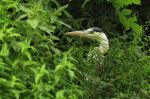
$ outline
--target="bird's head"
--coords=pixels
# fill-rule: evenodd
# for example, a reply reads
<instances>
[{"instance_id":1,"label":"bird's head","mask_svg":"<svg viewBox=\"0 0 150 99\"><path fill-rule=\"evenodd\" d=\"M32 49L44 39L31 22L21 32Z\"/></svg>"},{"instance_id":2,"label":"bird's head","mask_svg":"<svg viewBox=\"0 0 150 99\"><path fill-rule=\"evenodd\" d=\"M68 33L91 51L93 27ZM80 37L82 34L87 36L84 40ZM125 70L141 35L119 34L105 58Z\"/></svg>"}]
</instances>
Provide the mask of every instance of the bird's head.
<instances>
[{"instance_id":1,"label":"bird's head","mask_svg":"<svg viewBox=\"0 0 150 99\"><path fill-rule=\"evenodd\" d=\"M80 30L80 31L72 31L72 32L67 32L67 33L65 33L66 35L70 35L70 36L80 36L80 37L85 37L93 40L98 40L101 35L101 38L103 38L102 36L104 35L105 36L105 34L102 29L96 27L90 28L86 30ZM104 38L105 38L105 37Z\"/></svg>"},{"instance_id":2,"label":"bird's head","mask_svg":"<svg viewBox=\"0 0 150 99\"><path fill-rule=\"evenodd\" d=\"M99 48L98 48L100 52L100 53L105 54L107 51L109 47L109 42L106 35L102 30L102 29L96 27L90 28L86 30L76 31L64 33L67 35L76 36L84 37L94 40L98 41L100 44Z\"/></svg>"}]
</instances>

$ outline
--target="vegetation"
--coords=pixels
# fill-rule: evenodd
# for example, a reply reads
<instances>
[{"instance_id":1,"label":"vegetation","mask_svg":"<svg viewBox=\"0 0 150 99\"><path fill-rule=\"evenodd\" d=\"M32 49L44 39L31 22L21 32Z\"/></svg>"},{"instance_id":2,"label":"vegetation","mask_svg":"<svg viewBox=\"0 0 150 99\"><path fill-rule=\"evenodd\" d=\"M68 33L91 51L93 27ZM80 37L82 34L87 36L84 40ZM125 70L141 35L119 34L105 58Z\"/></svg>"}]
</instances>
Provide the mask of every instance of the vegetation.
<instances>
[{"instance_id":1,"label":"vegetation","mask_svg":"<svg viewBox=\"0 0 150 99\"><path fill-rule=\"evenodd\" d=\"M149 0L76 0L1 0L0 3L0 99L149 99L150 97L150 56L150 34L149 36L150 28L150 13L148 12L150 9L149 5ZM104 59L103 64L99 66L99 61L103 58L99 57L97 60L87 58L88 52L93 49L94 46L97 46L97 42L87 39L75 37L71 38L63 34L69 31L88 28L94 26L99 27L106 31L110 42L110 48Z\"/></svg>"}]
</instances>

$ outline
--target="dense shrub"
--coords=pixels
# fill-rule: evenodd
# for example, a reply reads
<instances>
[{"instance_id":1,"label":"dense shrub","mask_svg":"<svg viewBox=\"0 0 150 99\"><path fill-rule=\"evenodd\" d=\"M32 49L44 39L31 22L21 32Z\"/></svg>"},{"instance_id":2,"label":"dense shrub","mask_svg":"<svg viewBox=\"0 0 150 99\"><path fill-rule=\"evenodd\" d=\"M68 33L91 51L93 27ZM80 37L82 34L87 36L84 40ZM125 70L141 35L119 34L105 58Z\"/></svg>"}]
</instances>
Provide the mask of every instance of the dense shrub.
<instances>
[{"instance_id":1,"label":"dense shrub","mask_svg":"<svg viewBox=\"0 0 150 99\"><path fill-rule=\"evenodd\" d=\"M0 56L0 70L1 68L0 77L0 84L1 82L0 88L1 98L5 99L12 98L37 99L55 98L60 99L67 97L76 98L82 96L82 91L80 86L76 85L73 81L76 77L74 72L78 72L75 66L72 62L72 58L68 52L64 53L55 47L58 45L54 42L60 40L54 33L57 27L61 27L63 22L58 18L60 17L67 5L63 6L59 6L56 1L50 0L44 0L46 1L40 0L23 1L17 0L2 0L0 3L0 19L1 17L0 26L1 30L0 31L0 49L1 47Z\"/></svg>"}]
</instances>

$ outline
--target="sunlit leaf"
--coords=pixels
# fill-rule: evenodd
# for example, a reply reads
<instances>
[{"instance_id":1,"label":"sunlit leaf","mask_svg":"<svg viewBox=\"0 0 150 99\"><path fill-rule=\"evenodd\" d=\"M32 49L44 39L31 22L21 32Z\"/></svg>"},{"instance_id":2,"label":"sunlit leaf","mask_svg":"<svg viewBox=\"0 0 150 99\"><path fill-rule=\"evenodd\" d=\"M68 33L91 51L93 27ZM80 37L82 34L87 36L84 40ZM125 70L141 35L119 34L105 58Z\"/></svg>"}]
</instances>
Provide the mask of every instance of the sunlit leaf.
<instances>
[{"instance_id":1,"label":"sunlit leaf","mask_svg":"<svg viewBox=\"0 0 150 99\"><path fill-rule=\"evenodd\" d=\"M46 74L50 74L49 73L46 69L45 67L46 67L45 63L44 66L43 64L39 70L40 71L36 73L35 78L35 83L37 84L42 77Z\"/></svg>"},{"instance_id":2,"label":"sunlit leaf","mask_svg":"<svg viewBox=\"0 0 150 99\"><path fill-rule=\"evenodd\" d=\"M27 17L29 15L26 14L22 14L24 15L19 16L16 21L20 21L22 19Z\"/></svg>"},{"instance_id":3,"label":"sunlit leaf","mask_svg":"<svg viewBox=\"0 0 150 99\"><path fill-rule=\"evenodd\" d=\"M9 51L7 43L4 43L2 46L0 53L0 56L8 56L9 55Z\"/></svg>"},{"instance_id":4,"label":"sunlit leaf","mask_svg":"<svg viewBox=\"0 0 150 99\"><path fill-rule=\"evenodd\" d=\"M7 37L20 37L22 35L15 33L11 33L10 35L9 33Z\"/></svg>"},{"instance_id":5,"label":"sunlit leaf","mask_svg":"<svg viewBox=\"0 0 150 99\"><path fill-rule=\"evenodd\" d=\"M4 41L3 40L3 39L5 36L5 35L1 29L0 31L0 40Z\"/></svg>"},{"instance_id":6,"label":"sunlit leaf","mask_svg":"<svg viewBox=\"0 0 150 99\"><path fill-rule=\"evenodd\" d=\"M54 32L55 28L54 26L49 26L41 25L40 23L39 27L40 29L50 34L53 32Z\"/></svg>"},{"instance_id":7,"label":"sunlit leaf","mask_svg":"<svg viewBox=\"0 0 150 99\"><path fill-rule=\"evenodd\" d=\"M55 81L56 85L61 79L61 77L57 75L54 76Z\"/></svg>"},{"instance_id":8,"label":"sunlit leaf","mask_svg":"<svg viewBox=\"0 0 150 99\"><path fill-rule=\"evenodd\" d=\"M71 79L75 78L75 74L74 71L73 71L69 69L67 69L69 75Z\"/></svg>"},{"instance_id":9,"label":"sunlit leaf","mask_svg":"<svg viewBox=\"0 0 150 99\"><path fill-rule=\"evenodd\" d=\"M6 29L6 33L12 34L14 29L16 28L10 27L12 28L8 28Z\"/></svg>"},{"instance_id":10,"label":"sunlit leaf","mask_svg":"<svg viewBox=\"0 0 150 99\"><path fill-rule=\"evenodd\" d=\"M53 49L51 50L57 54L60 54L60 50L59 50L56 48L52 46L49 48Z\"/></svg>"},{"instance_id":11,"label":"sunlit leaf","mask_svg":"<svg viewBox=\"0 0 150 99\"><path fill-rule=\"evenodd\" d=\"M121 13L126 16L130 15L132 12L130 9L124 9L120 11L122 12Z\"/></svg>"},{"instance_id":12,"label":"sunlit leaf","mask_svg":"<svg viewBox=\"0 0 150 99\"><path fill-rule=\"evenodd\" d=\"M143 30L142 27L143 26L138 25L140 24L132 23L132 25L131 25L134 32L141 34Z\"/></svg>"},{"instance_id":13,"label":"sunlit leaf","mask_svg":"<svg viewBox=\"0 0 150 99\"><path fill-rule=\"evenodd\" d=\"M51 21L51 23L53 23L57 20L57 16L52 14L50 17Z\"/></svg>"},{"instance_id":14,"label":"sunlit leaf","mask_svg":"<svg viewBox=\"0 0 150 99\"><path fill-rule=\"evenodd\" d=\"M7 83L7 79L1 78L0 79L0 84L2 84Z\"/></svg>"},{"instance_id":15,"label":"sunlit leaf","mask_svg":"<svg viewBox=\"0 0 150 99\"><path fill-rule=\"evenodd\" d=\"M36 18L32 18L34 19L27 19L27 23L34 29L36 29L36 28L39 24L40 20Z\"/></svg>"},{"instance_id":16,"label":"sunlit leaf","mask_svg":"<svg viewBox=\"0 0 150 99\"><path fill-rule=\"evenodd\" d=\"M57 65L55 69L55 73L56 72L60 70L64 69L65 66L61 65Z\"/></svg>"},{"instance_id":17,"label":"sunlit leaf","mask_svg":"<svg viewBox=\"0 0 150 99\"><path fill-rule=\"evenodd\" d=\"M16 43L21 47L21 53L26 52L24 51L28 51L26 50L30 48L32 49L34 47L30 46L31 40L25 39L24 41Z\"/></svg>"},{"instance_id":18,"label":"sunlit leaf","mask_svg":"<svg viewBox=\"0 0 150 99\"><path fill-rule=\"evenodd\" d=\"M61 21L57 20L57 22L71 29L73 28L69 25Z\"/></svg>"},{"instance_id":19,"label":"sunlit leaf","mask_svg":"<svg viewBox=\"0 0 150 99\"><path fill-rule=\"evenodd\" d=\"M119 15L119 19L122 24L125 28L126 30L130 29L130 22L124 14L125 13L120 13Z\"/></svg>"},{"instance_id":20,"label":"sunlit leaf","mask_svg":"<svg viewBox=\"0 0 150 99\"><path fill-rule=\"evenodd\" d=\"M24 66L27 67L25 66L37 65L37 62L36 61L29 60L21 62L23 63L23 67Z\"/></svg>"},{"instance_id":21,"label":"sunlit leaf","mask_svg":"<svg viewBox=\"0 0 150 99\"><path fill-rule=\"evenodd\" d=\"M141 0L130 0L135 4L141 4Z\"/></svg>"},{"instance_id":22,"label":"sunlit leaf","mask_svg":"<svg viewBox=\"0 0 150 99\"><path fill-rule=\"evenodd\" d=\"M57 92L56 95L56 99L66 99L66 97L64 95L64 90L61 90Z\"/></svg>"},{"instance_id":23,"label":"sunlit leaf","mask_svg":"<svg viewBox=\"0 0 150 99\"><path fill-rule=\"evenodd\" d=\"M3 62L0 62L0 70L10 70L9 66L8 68L7 65L7 64Z\"/></svg>"},{"instance_id":24,"label":"sunlit leaf","mask_svg":"<svg viewBox=\"0 0 150 99\"><path fill-rule=\"evenodd\" d=\"M28 14L31 13L31 10L28 8L22 5L18 6L20 7L20 11L21 10Z\"/></svg>"},{"instance_id":25,"label":"sunlit leaf","mask_svg":"<svg viewBox=\"0 0 150 99\"><path fill-rule=\"evenodd\" d=\"M16 99L20 99L19 98L21 92L19 90L11 89L10 91L13 93Z\"/></svg>"},{"instance_id":26,"label":"sunlit leaf","mask_svg":"<svg viewBox=\"0 0 150 99\"><path fill-rule=\"evenodd\" d=\"M49 37L53 40L61 40L59 38L53 35L52 35Z\"/></svg>"},{"instance_id":27,"label":"sunlit leaf","mask_svg":"<svg viewBox=\"0 0 150 99\"><path fill-rule=\"evenodd\" d=\"M12 79L10 83L10 86L13 87L14 87L15 84L17 80L16 75L15 77L13 74Z\"/></svg>"},{"instance_id":28,"label":"sunlit leaf","mask_svg":"<svg viewBox=\"0 0 150 99\"><path fill-rule=\"evenodd\" d=\"M25 89L26 87L23 83L19 82L16 82L15 85L15 87L22 89Z\"/></svg>"},{"instance_id":29,"label":"sunlit leaf","mask_svg":"<svg viewBox=\"0 0 150 99\"><path fill-rule=\"evenodd\" d=\"M64 5L66 6L63 6L57 9L54 13L54 15L58 16L60 13L68 7L68 5Z\"/></svg>"},{"instance_id":30,"label":"sunlit leaf","mask_svg":"<svg viewBox=\"0 0 150 99\"><path fill-rule=\"evenodd\" d=\"M29 58L27 59L32 60L32 58L31 53L30 53L27 51L24 52L24 54Z\"/></svg>"}]
</instances>

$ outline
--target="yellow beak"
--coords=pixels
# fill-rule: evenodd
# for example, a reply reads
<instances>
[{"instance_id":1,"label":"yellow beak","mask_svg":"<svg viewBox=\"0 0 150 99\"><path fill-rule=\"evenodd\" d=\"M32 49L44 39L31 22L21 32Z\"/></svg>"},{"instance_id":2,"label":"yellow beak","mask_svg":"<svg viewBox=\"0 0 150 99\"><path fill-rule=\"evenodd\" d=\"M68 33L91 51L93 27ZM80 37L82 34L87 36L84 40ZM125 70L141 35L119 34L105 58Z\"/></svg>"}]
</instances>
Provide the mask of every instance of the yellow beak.
<instances>
[{"instance_id":1,"label":"yellow beak","mask_svg":"<svg viewBox=\"0 0 150 99\"><path fill-rule=\"evenodd\" d=\"M82 31L72 31L74 32L69 32L65 33L66 35L77 36L84 36L86 33Z\"/></svg>"}]
</instances>

